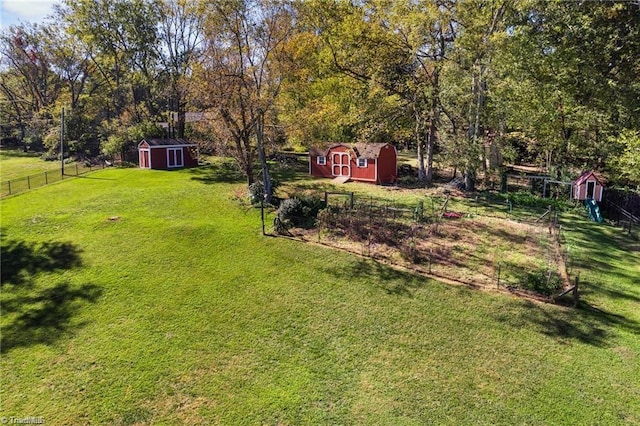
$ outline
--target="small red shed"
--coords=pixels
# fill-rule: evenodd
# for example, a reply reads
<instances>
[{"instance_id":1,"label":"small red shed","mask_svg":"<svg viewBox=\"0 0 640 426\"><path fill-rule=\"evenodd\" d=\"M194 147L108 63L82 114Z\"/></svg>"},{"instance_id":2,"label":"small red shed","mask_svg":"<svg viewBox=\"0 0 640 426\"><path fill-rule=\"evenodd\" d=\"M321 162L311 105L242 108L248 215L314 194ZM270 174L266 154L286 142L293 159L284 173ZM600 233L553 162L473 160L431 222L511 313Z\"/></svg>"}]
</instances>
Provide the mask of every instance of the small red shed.
<instances>
[{"instance_id":1,"label":"small red shed","mask_svg":"<svg viewBox=\"0 0 640 426\"><path fill-rule=\"evenodd\" d=\"M140 168L157 169L169 169L189 167L194 167L198 165L198 150L197 145L190 143L184 139L143 139L138 146Z\"/></svg>"},{"instance_id":2,"label":"small red shed","mask_svg":"<svg viewBox=\"0 0 640 426\"><path fill-rule=\"evenodd\" d=\"M597 202L601 202L603 197L603 192L604 186L602 182L593 171L588 171L580 175L577 179L573 181L573 198L581 201L587 199L592 199Z\"/></svg>"},{"instance_id":3,"label":"small red shed","mask_svg":"<svg viewBox=\"0 0 640 426\"><path fill-rule=\"evenodd\" d=\"M394 183L397 178L397 151L393 145L386 143L357 143L352 145L346 144L335 144L325 148L319 147L311 147L309 154L310 158L309 173L313 176L332 178L339 177L346 177L352 180L383 184Z\"/></svg>"}]
</instances>

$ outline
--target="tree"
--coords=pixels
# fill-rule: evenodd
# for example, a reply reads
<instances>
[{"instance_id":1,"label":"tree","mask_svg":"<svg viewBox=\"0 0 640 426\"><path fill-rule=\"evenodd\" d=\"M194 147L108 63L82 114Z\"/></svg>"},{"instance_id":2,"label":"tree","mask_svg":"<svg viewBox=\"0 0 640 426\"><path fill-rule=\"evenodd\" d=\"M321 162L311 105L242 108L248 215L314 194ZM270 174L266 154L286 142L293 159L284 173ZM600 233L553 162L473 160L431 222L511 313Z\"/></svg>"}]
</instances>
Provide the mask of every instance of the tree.
<instances>
[{"instance_id":1,"label":"tree","mask_svg":"<svg viewBox=\"0 0 640 426\"><path fill-rule=\"evenodd\" d=\"M623 129L640 129L637 100L640 96L640 85L637 78L640 53L640 16L637 4L617 2L559 2L532 1L519 3L510 25L510 34L499 63L505 81L500 89L499 108L504 114L506 125L513 130L521 132L536 143L528 148L543 160L549 170L554 169L559 176L568 167L602 167L610 156L616 155L616 148L609 141Z\"/></svg>"},{"instance_id":2,"label":"tree","mask_svg":"<svg viewBox=\"0 0 640 426\"><path fill-rule=\"evenodd\" d=\"M320 34L336 70L368 86L371 93L384 92L386 98L412 117L413 137L417 146L418 166L418 178L429 185L433 177L433 156L437 142L441 111L440 92L441 70L453 45L456 30L455 19L455 2L390 2L382 0L357 3L341 2L337 3L321 1L303 3L302 9L310 21L315 23L314 32ZM369 104L374 107L374 100L379 101L380 97L369 98ZM369 111L376 107L362 109Z\"/></svg>"},{"instance_id":3,"label":"tree","mask_svg":"<svg viewBox=\"0 0 640 426\"><path fill-rule=\"evenodd\" d=\"M43 135L41 123L51 118L48 110L59 94L60 82L57 75L51 69L49 53L44 42L46 35L42 28L36 25L28 24L21 24L2 31L0 38L1 65L3 69L0 75L0 90L2 94L3 109L8 106L15 123L20 130L20 136L25 143L25 151L28 143L41 142Z\"/></svg>"},{"instance_id":4,"label":"tree","mask_svg":"<svg viewBox=\"0 0 640 426\"><path fill-rule=\"evenodd\" d=\"M449 122L449 134L451 140L450 159L455 161L454 166L463 168L465 189L470 191L475 189L477 171L481 166L487 177L484 142L486 136L494 137L496 128L500 126L500 116L491 112L490 105L493 93L492 87L496 81L493 65L497 51L503 46L506 29L505 15L510 11L513 3L509 0L503 1L480 1L459 4L456 13L456 24L458 32L450 57L451 61L446 64L443 73L445 92L443 96L443 112Z\"/></svg>"},{"instance_id":5,"label":"tree","mask_svg":"<svg viewBox=\"0 0 640 426\"><path fill-rule=\"evenodd\" d=\"M192 75L194 63L198 61L202 49L205 11L203 2L197 1L175 0L159 0L153 4L160 19L158 26L158 43L156 47L156 55L159 59L161 81L167 86L159 92L167 99L167 110L177 112L176 136L182 139L185 135L185 115L187 106L192 98L197 98L190 82L190 76Z\"/></svg>"},{"instance_id":6,"label":"tree","mask_svg":"<svg viewBox=\"0 0 640 426\"><path fill-rule=\"evenodd\" d=\"M287 3L264 0L256 1L240 0L213 4L208 24L206 59L203 68L204 81L208 82L210 103L223 123L226 131L233 141L234 155L249 184L254 182L253 170L254 148L262 165L262 180L264 184L266 202L271 200L272 188L265 150L265 139L268 118L272 116L280 90L284 63L285 43L292 30L292 14Z\"/></svg>"},{"instance_id":7,"label":"tree","mask_svg":"<svg viewBox=\"0 0 640 426\"><path fill-rule=\"evenodd\" d=\"M158 10L147 0L65 0L66 8L60 9L60 14L68 21L69 31L83 42L89 51L92 64L95 68L95 78L100 80L100 86L109 93L110 101L104 114L108 118L118 117L127 109L141 121L156 110L154 104L153 87L156 77L157 52L156 47L158 40L157 23L159 19Z\"/></svg>"},{"instance_id":8,"label":"tree","mask_svg":"<svg viewBox=\"0 0 640 426\"><path fill-rule=\"evenodd\" d=\"M611 143L618 145L621 152L619 156L615 157L610 160L610 168L614 174L615 178L620 182L635 186L637 190L640 190L640 131L623 130L618 137L612 137Z\"/></svg>"}]
</instances>

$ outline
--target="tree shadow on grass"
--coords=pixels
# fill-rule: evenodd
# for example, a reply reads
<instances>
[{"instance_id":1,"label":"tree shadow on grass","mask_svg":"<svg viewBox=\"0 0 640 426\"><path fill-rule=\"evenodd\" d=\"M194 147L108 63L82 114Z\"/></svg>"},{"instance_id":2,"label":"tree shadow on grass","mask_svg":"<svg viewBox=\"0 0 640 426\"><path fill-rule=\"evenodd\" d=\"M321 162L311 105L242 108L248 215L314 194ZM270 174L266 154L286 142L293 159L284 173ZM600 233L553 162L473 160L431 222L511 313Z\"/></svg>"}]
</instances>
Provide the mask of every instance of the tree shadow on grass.
<instances>
[{"instance_id":1,"label":"tree shadow on grass","mask_svg":"<svg viewBox=\"0 0 640 426\"><path fill-rule=\"evenodd\" d=\"M5 353L14 348L27 347L38 344L52 344L62 337L71 333L74 328L79 328L85 324L74 324L73 318L82 308L86 302L95 303L102 294L102 289L94 284L73 285L66 281L51 285L44 285L36 278L43 274L50 274L83 266L79 248L71 243L57 242L31 243L23 241L9 240L3 237L2 244L1 275L2 295L2 338L0 352Z\"/></svg>"},{"instance_id":2,"label":"tree shadow on grass","mask_svg":"<svg viewBox=\"0 0 640 426\"><path fill-rule=\"evenodd\" d=\"M358 259L346 267L342 268L329 267L325 270L340 280L349 281L356 279L366 279L367 282L390 295L409 297L413 297L414 292L425 285L427 278L409 272L398 270L373 260Z\"/></svg>"},{"instance_id":3,"label":"tree shadow on grass","mask_svg":"<svg viewBox=\"0 0 640 426\"><path fill-rule=\"evenodd\" d=\"M5 353L16 347L27 347L38 344L53 344L63 336L71 334L72 329L82 327L86 323L73 324L73 318L87 302L95 303L102 294L102 288L92 284L86 284L79 286L74 286L65 281L52 287L31 291L27 294L15 295L3 295L3 315L5 319L3 326L1 352Z\"/></svg>"},{"instance_id":4,"label":"tree shadow on grass","mask_svg":"<svg viewBox=\"0 0 640 426\"><path fill-rule=\"evenodd\" d=\"M80 251L77 247L70 243L62 242L31 243L23 241L7 240L3 238L1 249L1 261L0 282L3 287L8 284L18 285L27 284L32 284L32 278L37 274L43 272L53 272L59 270L64 270L82 266Z\"/></svg>"},{"instance_id":5,"label":"tree shadow on grass","mask_svg":"<svg viewBox=\"0 0 640 426\"><path fill-rule=\"evenodd\" d=\"M599 347L608 347L613 345L619 331L628 332L632 334L640 334L640 324L636 321L614 313L608 312L581 301L575 309L561 308L556 306L536 304L530 301L524 301L517 311L508 309L493 313L496 320L521 327L533 328L542 334L557 340L562 343L578 342Z\"/></svg>"},{"instance_id":6,"label":"tree shadow on grass","mask_svg":"<svg viewBox=\"0 0 640 426\"><path fill-rule=\"evenodd\" d=\"M503 309L489 311L496 321L518 327L531 329L565 344L576 342L601 347L608 347L614 345L619 332L624 332L640 335L640 323L624 316L597 308L584 301L580 302L577 308L568 308L547 304L536 303L528 300L513 301L509 299ZM415 292L426 285L429 279L409 272L401 271L371 260L358 259L344 268L327 267L326 271L342 281L364 280L388 294L412 298ZM452 305L458 302L452 300Z\"/></svg>"},{"instance_id":7,"label":"tree shadow on grass","mask_svg":"<svg viewBox=\"0 0 640 426\"><path fill-rule=\"evenodd\" d=\"M193 175L191 179L205 184L226 183L239 183L245 181L246 179L235 163L231 161L217 161L209 165L188 169L188 172Z\"/></svg>"}]
</instances>

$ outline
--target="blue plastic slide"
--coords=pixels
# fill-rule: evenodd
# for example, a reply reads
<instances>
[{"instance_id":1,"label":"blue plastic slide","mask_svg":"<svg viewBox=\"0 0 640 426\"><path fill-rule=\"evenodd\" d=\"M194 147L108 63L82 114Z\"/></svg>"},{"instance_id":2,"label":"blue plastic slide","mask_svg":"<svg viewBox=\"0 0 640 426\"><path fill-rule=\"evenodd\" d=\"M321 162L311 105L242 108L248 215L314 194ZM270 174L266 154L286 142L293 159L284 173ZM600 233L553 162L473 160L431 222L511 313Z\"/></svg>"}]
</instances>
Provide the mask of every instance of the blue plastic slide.
<instances>
[{"instance_id":1,"label":"blue plastic slide","mask_svg":"<svg viewBox=\"0 0 640 426\"><path fill-rule=\"evenodd\" d=\"M604 222L603 221L603 219L601 215L599 207L597 203L594 199L586 199L585 202L586 208L587 206L587 211L591 220L600 223Z\"/></svg>"}]
</instances>

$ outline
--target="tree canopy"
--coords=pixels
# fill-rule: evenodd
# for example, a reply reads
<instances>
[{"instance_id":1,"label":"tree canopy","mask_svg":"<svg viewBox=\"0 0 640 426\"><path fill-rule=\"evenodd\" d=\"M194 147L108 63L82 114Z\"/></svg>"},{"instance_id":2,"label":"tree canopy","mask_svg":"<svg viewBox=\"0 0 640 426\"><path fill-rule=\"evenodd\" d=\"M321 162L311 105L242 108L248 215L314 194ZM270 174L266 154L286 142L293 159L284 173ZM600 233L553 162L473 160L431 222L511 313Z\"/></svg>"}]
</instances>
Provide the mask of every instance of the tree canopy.
<instances>
[{"instance_id":1,"label":"tree canopy","mask_svg":"<svg viewBox=\"0 0 640 426\"><path fill-rule=\"evenodd\" d=\"M67 142L74 156L123 155L143 133L189 137L218 152L233 155L250 183L257 179L269 182L267 152L287 146L303 148L326 142L389 142L417 153L417 178L429 185L436 165L462 171L467 189L473 189L480 174L488 175L487 147L498 147L509 161L534 163L560 176L589 168L607 172L613 183L639 187L640 76L640 4L627 1L471 0L392 0L227 0L220 2L176 0L66 0L56 10L54 19L38 24L22 24L3 29L0 35L0 101L2 105L1 135L3 143L14 142L55 152L62 107L66 109ZM191 111L205 118L195 122L189 119ZM260 160L261 173L254 169L254 160Z\"/></svg>"}]
</instances>

